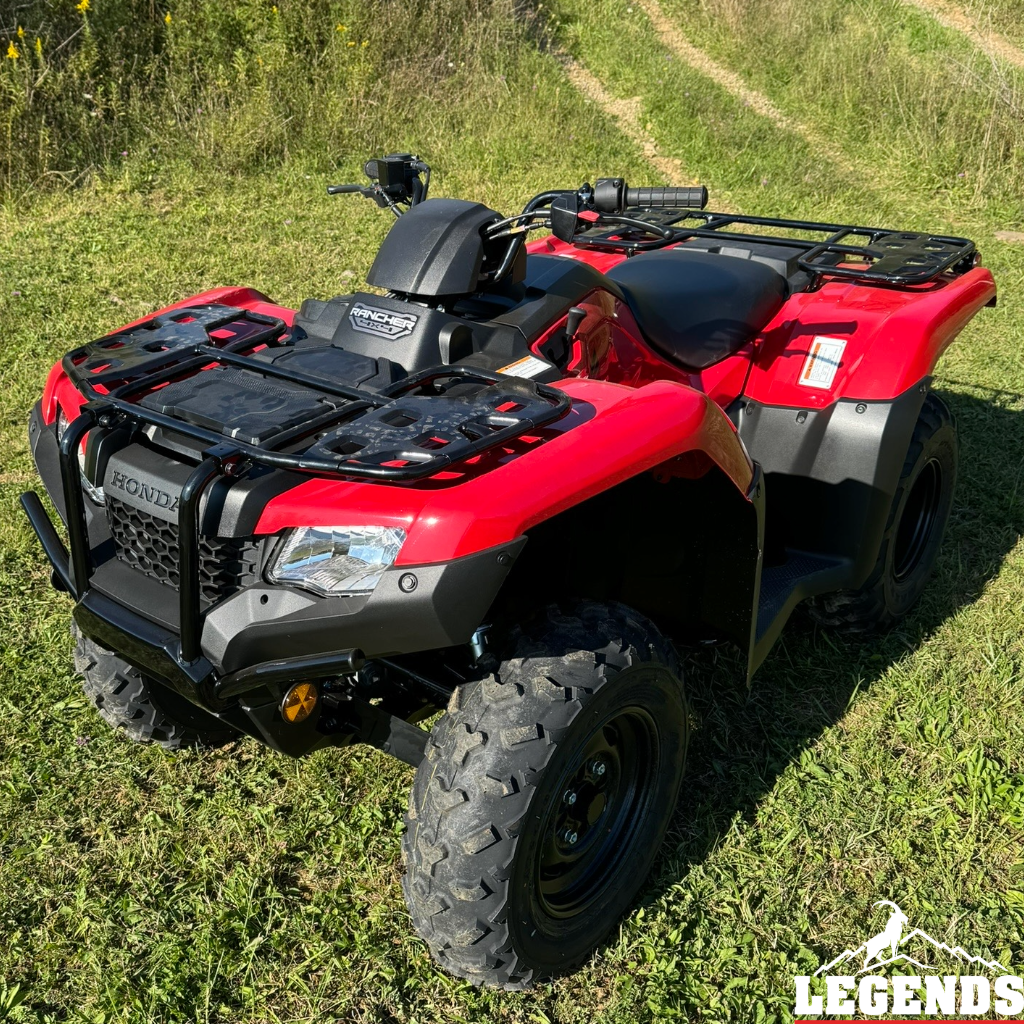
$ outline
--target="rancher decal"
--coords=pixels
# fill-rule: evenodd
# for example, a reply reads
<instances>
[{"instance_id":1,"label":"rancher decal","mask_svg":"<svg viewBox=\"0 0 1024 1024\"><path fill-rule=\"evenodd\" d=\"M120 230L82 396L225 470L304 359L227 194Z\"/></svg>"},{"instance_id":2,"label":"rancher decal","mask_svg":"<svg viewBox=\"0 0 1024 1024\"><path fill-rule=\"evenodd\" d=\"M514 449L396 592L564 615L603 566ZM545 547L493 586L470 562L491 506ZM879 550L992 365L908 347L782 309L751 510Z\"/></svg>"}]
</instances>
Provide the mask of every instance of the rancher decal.
<instances>
[{"instance_id":1,"label":"rancher decal","mask_svg":"<svg viewBox=\"0 0 1024 1024\"><path fill-rule=\"evenodd\" d=\"M959 946L950 947L917 928L906 931L909 920L896 903L884 899L873 906L890 908L885 927L855 949L848 949L816 971L813 976L796 976L796 1017L829 1015L936 1014L978 1015L991 1012L1013 1016L1024 1011L1024 978L1009 973L1000 962L972 955ZM895 963L912 965L920 973L883 975L876 972ZM812 978L822 977L826 984L825 995L811 993ZM992 978L980 970L999 974ZM960 974L960 969L970 970L970 974ZM845 969L851 973L834 973Z\"/></svg>"},{"instance_id":2,"label":"rancher decal","mask_svg":"<svg viewBox=\"0 0 1024 1024\"><path fill-rule=\"evenodd\" d=\"M354 330L371 334L393 340L404 338L412 333L418 320L418 315L395 312L358 302L353 305L349 315L350 324Z\"/></svg>"}]
</instances>

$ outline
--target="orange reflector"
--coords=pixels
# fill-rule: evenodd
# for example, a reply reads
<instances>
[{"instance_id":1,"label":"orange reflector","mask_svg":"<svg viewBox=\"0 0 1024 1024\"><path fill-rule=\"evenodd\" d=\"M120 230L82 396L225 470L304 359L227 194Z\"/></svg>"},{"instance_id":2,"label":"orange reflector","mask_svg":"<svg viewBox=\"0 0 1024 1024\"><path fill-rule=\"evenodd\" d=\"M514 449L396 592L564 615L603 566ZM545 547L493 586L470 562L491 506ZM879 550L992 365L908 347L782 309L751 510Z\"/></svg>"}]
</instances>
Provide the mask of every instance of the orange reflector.
<instances>
[{"instance_id":1,"label":"orange reflector","mask_svg":"<svg viewBox=\"0 0 1024 1024\"><path fill-rule=\"evenodd\" d=\"M297 724L307 719L316 707L318 699L317 685L309 682L302 682L294 685L287 691L281 705L281 714L285 721L292 724Z\"/></svg>"}]
</instances>

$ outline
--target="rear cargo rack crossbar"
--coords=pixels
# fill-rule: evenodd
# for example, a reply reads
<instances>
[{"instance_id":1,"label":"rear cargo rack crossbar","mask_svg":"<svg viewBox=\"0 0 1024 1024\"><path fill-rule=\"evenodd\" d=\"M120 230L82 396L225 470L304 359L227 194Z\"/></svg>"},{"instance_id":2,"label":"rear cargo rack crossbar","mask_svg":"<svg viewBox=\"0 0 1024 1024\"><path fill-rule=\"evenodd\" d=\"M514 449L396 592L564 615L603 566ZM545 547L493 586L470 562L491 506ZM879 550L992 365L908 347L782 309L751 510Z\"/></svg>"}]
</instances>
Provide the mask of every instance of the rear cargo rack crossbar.
<instances>
[{"instance_id":1,"label":"rear cargo rack crossbar","mask_svg":"<svg viewBox=\"0 0 1024 1024\"><path fill-rule=\"evenodd\" d=\"M226 347L185 340L138 358L131 350L131 332L125 332L123 344L113 349L107 338L77 350L64 366L87 400L59 440L59 458L70 546L70 572L62 575L78 601L87 593L92 570L83 484L78 458L85 435L95 427L154 426L203 442L202 460L185 482L178 503L179 584L179 664L195 665L201 656L202 615L199 574L202 494L220 477L239 475L253 464L344 479L359 478L405 481L425 478L532 431L566 414L572 403L564 391L471 367L439 366L400 380L379 393L337 384L306 373L242 355L237 349L256 345L276 348L287 327L276 318L258 317L263 328ZM129 398L217 366L244 368L259 375L314 389L320 394L347 400L337 411L336 424L324 437L322 417L315 418L320 450L332 442L344 446L347 431L359 426L360 417L370 414L391 415L397 424L375 421L363 426L363 433L388 443L417 422L403 406L403 398L427 399L438 406L444 426L432 422L431 430L450 434L452 439L435 438L441 450L370 448L357 453L362 459L377 458L374 464L350 456L287 452L225 436L222 432L140 405ZM195 322L212 331L227 323L237 324L256 315L227 307L177 311L180 316L198 312L187 324L193 334ZM284 430L273 439L278 445L297 443L296 430ZM109 350L126 356L117 367L99 362ZM133 330L151 330L161 317ZM110 391L98 391L96 384L116 384ZM463 389L446 398L446 388Z\"/></svg>"}]
</instances>

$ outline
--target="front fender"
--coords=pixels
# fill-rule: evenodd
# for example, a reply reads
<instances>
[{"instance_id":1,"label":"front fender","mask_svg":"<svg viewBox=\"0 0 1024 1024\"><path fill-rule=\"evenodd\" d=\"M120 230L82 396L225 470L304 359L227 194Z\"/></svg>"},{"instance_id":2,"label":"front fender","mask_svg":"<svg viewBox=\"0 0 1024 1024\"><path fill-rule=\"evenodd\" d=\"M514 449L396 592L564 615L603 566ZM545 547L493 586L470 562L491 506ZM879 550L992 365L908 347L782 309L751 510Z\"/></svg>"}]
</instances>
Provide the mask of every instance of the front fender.
<instances>
[{"instance_id":1,"label":"front fender","mask_svg":"<svg viewBox=\"0 0 1024 1024\"><path fill-rule=\"evenodd\" d=\"M701 452L716 465L745 497L753 480L754 468L726 415L704 395L683 384L663 380L635 390L601 381L569 380L556 384L574 399L570 413L535 438L527 438L499 455L493 463L470 466L412 485L311 480L269 501L256 530L263 535L296 526L378 524L404 528L408 536L397 564L427 564L461 557L514 540L534 526L634 476L667 463L689 452Z\"/></svg>"}]
</instances>

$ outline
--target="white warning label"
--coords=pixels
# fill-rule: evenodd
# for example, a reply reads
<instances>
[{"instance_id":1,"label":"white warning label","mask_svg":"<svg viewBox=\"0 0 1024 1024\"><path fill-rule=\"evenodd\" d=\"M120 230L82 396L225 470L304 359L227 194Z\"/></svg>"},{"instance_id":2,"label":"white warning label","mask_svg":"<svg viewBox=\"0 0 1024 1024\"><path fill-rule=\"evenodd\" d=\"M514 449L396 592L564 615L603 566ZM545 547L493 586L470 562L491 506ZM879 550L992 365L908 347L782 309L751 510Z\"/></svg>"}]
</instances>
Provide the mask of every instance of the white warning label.
<instances>
[{"instance_id":1,"label":"white warning label","mask_svg":"<svg viewBox=\"0 0 1024 1024\"><path fill-rule=\"evenodd\" d=\"M539 375L549 369L553 368L551 363L533 356L527 356L513 363L500 368L498 372L505 374L522 378L532 378Z\"/></svg>"},{"instance_id":2,"label":"white warning label","mask_svg":"<svg viewBox=\"0 0 1024 1024\"><path fill-rule=\"evenodd\" d=\"M813 340L799 377L798 383L803 386L827 390L831 388L839 367L846 344L846 340L817 335Z\"/></svg>"}]
</instances>

